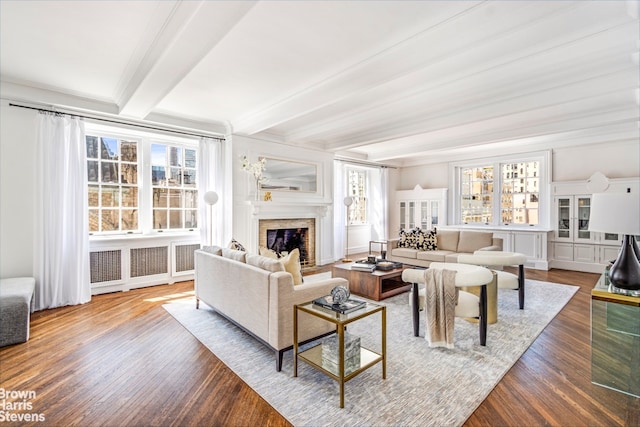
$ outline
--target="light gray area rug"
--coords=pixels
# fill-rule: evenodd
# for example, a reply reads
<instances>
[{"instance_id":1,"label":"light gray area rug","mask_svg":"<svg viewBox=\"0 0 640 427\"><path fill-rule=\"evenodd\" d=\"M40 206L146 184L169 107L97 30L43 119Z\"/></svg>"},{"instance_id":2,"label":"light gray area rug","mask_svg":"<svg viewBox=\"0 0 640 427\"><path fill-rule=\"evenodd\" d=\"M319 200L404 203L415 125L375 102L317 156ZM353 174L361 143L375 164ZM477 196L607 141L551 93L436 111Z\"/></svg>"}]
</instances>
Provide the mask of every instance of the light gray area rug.
<instances>
[{"instance_id":1,"label":"light gray area rug","mask_svg":"<svg viewBox=\"0 0 640 427\"><path fill-rule=\"evenodd\" d=\"M339 409L339 384L301 361L298 365L298 377L294 379L292 351L285 353L282 372L276 372L274 353L204 305L197 311L193 300L163 305L165 309L289 421L296 426L458 426L467 419L535 339L577 291L579 287L527 280L525 309L519 311L517 290L499 290L499 321L488 326L487 347L479 346L478 325L461 319L455 319L455 349L429 348L424 337L424 314L421 315L420 337L414 337L407 293L382 301L387 307L387 380L382 379L380 363L345 383L345 408ZM380 351L380 315L376 314L349 325L349 333L360 336L364 347Z\"/></svg>"}]
</instances>

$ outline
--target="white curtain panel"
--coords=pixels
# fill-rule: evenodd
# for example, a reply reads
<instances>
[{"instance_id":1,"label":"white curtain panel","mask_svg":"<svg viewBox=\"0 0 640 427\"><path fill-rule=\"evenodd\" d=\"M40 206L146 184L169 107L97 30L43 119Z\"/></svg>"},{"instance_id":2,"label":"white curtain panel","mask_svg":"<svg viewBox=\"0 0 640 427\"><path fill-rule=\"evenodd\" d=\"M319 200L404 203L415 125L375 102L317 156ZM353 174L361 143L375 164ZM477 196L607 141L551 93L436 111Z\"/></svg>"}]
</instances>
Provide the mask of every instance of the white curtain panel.
<instances>
[{"instance_id":1,"label":"white curtain panel","mask_svg":"<svg viewBox=\"0 0 640 427\"><path fill-rule=\"evenodd\" d=\"M367 214L371 227L371 239L375 241L385 241L387 238L387 223L388 201L387 193L388 193L388 168L372 168L370 171L370 184L369 188L370 194L370 201Z\"/></svg>"},{"instance_id":2,"label":"white curtain panel","mask_svg":"<svg viewBox=\"0 0 640 427\"><path fill-rule=\"evenodd\" d=\"M333 205L334 209L334 255L337 260L345 257L346 245L346 218L347 212L343 201L346 195L346 177L345 164L340 161L334 161L334 201Z\"/></svg>"},{"instance_id":3,"label":"white curtain panel","mask_svg":"<svg viewBox=\"0 0 640 427\"><path fill-rule=\"evenodd\" d=\"M204 245L208 245L211 238L213 245L222 245L221 238L221 234L223 226L223 211L222 207L224 185L223 187L224 171L222 152L222 142L218 140L210 138L201 138L199 142L198 151L198 190L199 198L198 213L201 242ZM219 198L217 203L211 207L204 202L204 194L209 191L214 191L218 194Z\"/></svg>"},{"instance_id":4,"label":"white curtain panel","mask_svg":"<svg viewBox=\"0 0 640 427\"><path fill-rule=\"evenodd\" d=\"M87 172L84 124L79 118L42 113L37 116L37 152L35 203L34 275L36 279L35 302L35 310L86 303L91 299L89 264Z\"/></svg>"}]
</instances>

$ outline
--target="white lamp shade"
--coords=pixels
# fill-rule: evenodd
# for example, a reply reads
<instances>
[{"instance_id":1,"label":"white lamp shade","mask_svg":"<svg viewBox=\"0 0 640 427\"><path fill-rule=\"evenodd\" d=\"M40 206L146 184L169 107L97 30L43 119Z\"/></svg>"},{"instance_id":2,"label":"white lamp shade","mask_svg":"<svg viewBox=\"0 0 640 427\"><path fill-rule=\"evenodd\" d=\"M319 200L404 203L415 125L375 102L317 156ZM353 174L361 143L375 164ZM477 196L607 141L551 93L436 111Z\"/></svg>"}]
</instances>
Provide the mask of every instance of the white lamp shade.
<instances>
[{"instance_id":1,"label":"white lamp shade","mask_svg":"<svg viewBox=\"0 0 640 427\"><path fill-rule=\"evenodd\" d=\"M218 194L214 191L207 191L204 195L204 200L206 204L210 205L214 205L218 200Z\"/></svg>"},{"instance_id":2,"label":"white lamp shade","mask_svg":"<svg viewBox=\"0 0 640 427\"><path fill-rule=\"evenodd\" d=\"M635 193L597 193L593 194L591 199L590 214L588 229L594 231L627 235L640 235L640 198L637 192Z\"/></svg>"},{"instance_id":3,"label":"white lamp shade","mask_svg":"<svg viewBox=\"0 0 640 427\"><path fill-rule=\"evenodd\" d=\"M352 205L353 203L353 198L349 196L346 196L343 201L344 205L348 207Z\"/></svg>"}]
</instances>

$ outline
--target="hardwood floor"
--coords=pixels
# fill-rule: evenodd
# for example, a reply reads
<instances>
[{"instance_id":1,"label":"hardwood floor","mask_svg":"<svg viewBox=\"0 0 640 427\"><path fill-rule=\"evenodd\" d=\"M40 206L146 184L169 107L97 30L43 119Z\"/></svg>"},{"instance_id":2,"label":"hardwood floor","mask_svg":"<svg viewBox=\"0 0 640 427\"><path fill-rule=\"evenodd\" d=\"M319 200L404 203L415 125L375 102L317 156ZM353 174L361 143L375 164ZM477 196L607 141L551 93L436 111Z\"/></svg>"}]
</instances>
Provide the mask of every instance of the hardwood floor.
<instances>
[{"instance_id":1,"label":"hardwood floor","mask_svg":"<svg viewBox=\"0 0 640 427\"><path fill-rule=\"evenodd\" d=\"M90 426L288 426L288 422L212 354L162 308L161 304L184 298L193 298L193 282L181 283L97 296L88 304L32 313L31 339L26 343L0 349L0 390L34 391L36 395L24 400L28 410L12 410L0 405L0 422L8 413L18 414L31 413L44 415L45 422L9 422L5 425ZM593 274L554 270L547 272L527 269L527 278L581 286L580 290L544 331L466 422L466 426L640 426L640 400L591 384L590 337L590 291L599 276Z\"/></svg>"}]
</instances>

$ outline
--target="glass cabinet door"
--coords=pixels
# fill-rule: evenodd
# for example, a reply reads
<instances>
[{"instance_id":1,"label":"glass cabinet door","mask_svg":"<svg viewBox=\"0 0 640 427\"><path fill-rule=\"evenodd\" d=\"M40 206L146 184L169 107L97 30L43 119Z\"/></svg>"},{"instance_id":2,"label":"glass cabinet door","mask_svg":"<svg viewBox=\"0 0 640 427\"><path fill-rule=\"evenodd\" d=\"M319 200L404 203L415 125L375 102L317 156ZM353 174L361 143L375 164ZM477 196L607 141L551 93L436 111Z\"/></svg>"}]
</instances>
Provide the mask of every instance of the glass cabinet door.
<instances>
[{"instance_id":1,"label":"glass cabinet door","mask_svg":"<svg viewBox=\"0 0 640 427\"><path fill-rule=\"evenodd\" d=\"M422 230L426 230L430 229L429 220L429 213L428 211L429 207L429 203L426 201L421 201L420 204L420 218L421 220L420 227Z\"/></svg>"},{"instance_id":2,"label":"glass cabinet door","mask_svg":"<svg viewBox=\"0 0 640 427\"><path fill-rule=\"evenodd\" d=\"M576 200L577 211L576 216L577 221L576 228L577 233L576 240L591 240L591 234L589 230L588 230L590 214L590 196L579 196Z\"/></svg>"},{"instance_id":3,"label":"glass cabinet door","mask_svg":"<svg viewBox=\"0 0 640 427\"><path fill-rule=\"evenodd\" d=\"M400 229L406 229L406 202L400 202L400 209L399 215L400 215L399 219L400 225Z\"/></svg>"},{"instance_id":4,"label":"glass cabinet door","mask_svg":"<svg viewBox=\"0 0 640 427\"><path fill-rule=\"evenodd\" d=\"M571 198L569 197L557 198L557 208L558 210L557 215L558 219L557 230L557 238L571 239L571 213L572 209L571 204Z\"/></svg>"},{"instance_id":5,"label":"glass cabinet door","mask_svg":"<svg viewBox=\"0 0 640 427\"><path fill-rule=\"evenodd\" d=\"M415 211L415 207L416 203L414 201L410 201L408 204L408 225L409 229L414 229L416 225L416 221L415 216L416 212Z\"/></svg>"},{"instance_id":6,"label":"glass cabinet door","mask_svg":"<svg viewBox=\"0 0 640 427\"><path fill-rule=\"evenodd\" d=\"M606 243L610 243L613 244L618 243L618 244L622 243L622 240L620 235L612 233L602 233L602 237L601 238L602 242Z\"/></svg>"},{"instance_id":7,"label":"glass cabinet door","mask_svg":"<svg viewBox=\"0 0 640 427\"><path fill-rule=\"evenodd\" d=\"M431 230L439 225L439 201L430 201L431 213L430 211L431 217Z\"/></svg>"}]
</instances>

